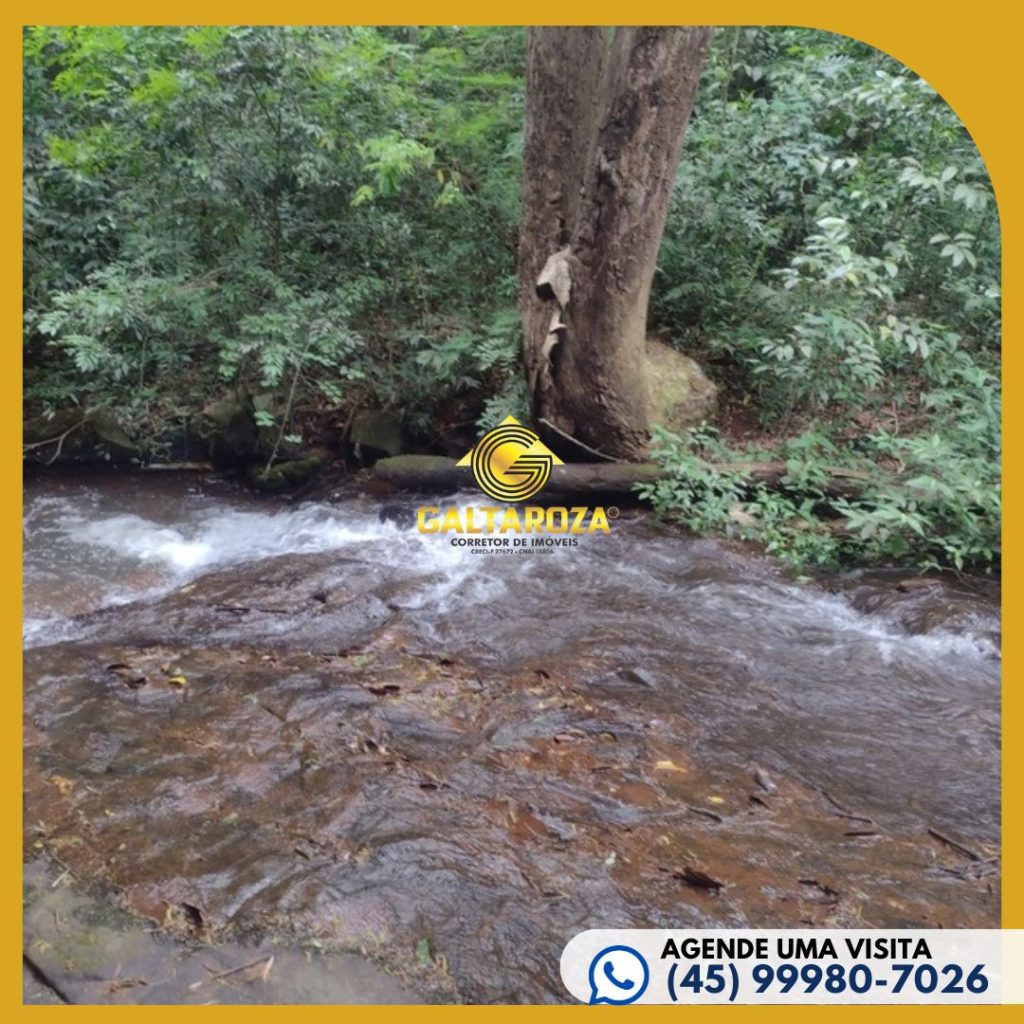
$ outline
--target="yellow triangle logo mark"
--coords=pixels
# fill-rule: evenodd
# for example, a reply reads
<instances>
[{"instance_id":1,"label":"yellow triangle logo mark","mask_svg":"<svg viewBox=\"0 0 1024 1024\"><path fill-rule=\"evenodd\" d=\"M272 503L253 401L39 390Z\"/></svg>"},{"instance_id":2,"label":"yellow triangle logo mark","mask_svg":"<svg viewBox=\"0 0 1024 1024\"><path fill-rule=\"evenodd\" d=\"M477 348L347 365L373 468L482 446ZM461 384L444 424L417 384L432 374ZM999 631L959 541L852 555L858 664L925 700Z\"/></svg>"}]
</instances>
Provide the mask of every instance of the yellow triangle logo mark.
<instances>
[{"instance_id":1,"label":"yellow triangle logo mark","mask_svg":"<svg viewBox=\"0 0 1024 1024\"><path fill-rule=\"evenodd\" d=\"M510 415L497 426L486 433L475 446L456 465L472 468L478 487L490 497L508 503L526 501L543 488L549 479L552 466L565 464L542 443L537 434Z\"/></svg>"},{"instance_id":2,"label":"yellow triangle logo mark","mask_svg":"<svg viewBox=\"0 0 1024 1024\"><path fill-rule=\"evenodd\" d=\"M525 427L514 417L509 415L499 424L499 428L511 425L522 428L533 436L533 443L530 448L531 453L550 455L553 465L565 465L542 441L537 434L529 428ZM463 458L458 461L457 466L467 467L472 465L472 457L474 449L470 449Z\"/></svg>"}]
</instances>

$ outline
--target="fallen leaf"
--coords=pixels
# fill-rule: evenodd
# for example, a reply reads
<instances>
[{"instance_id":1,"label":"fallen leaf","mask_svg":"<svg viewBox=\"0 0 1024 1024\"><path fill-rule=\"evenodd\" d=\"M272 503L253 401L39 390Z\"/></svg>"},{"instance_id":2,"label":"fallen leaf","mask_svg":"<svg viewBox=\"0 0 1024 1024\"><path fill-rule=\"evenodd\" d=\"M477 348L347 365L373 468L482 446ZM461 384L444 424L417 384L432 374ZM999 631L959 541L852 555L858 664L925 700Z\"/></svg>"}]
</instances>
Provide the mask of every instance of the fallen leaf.
<instances>
[{"instance_id":1,"label":"fallen leaf","mask_svg":"<svg viewBox=\"0 0 1024 1024\"><path fill-rule=\"evenodd\" d=\"M274 963L274 957L272 954L268 959L260 975L262 981L267 982Z\"/></svg>"},{"instance_id":2,"label":"fallen leaf","mask_svg":"<svg viewBox=\"0 0 1024 1024\"><path fill-rule=\"evenodd\" d=\"M74 781L66 777L59 775L54 775L50 777L49 782L57 787L62 796L66 796L70 794L74 787Z\"/></svg>"},{"instance_id":3,"label":"fallen leaf","mask_svg":"<svg viewBox=\"0 0 1024 1024\"><path fill-rule=\"evenodd\" d=\"M754 766L753 771L753 776L756 783L765 791L769 793L775 793L778 787L768 774L758 766Z\"/></svg>"}]
</instances>

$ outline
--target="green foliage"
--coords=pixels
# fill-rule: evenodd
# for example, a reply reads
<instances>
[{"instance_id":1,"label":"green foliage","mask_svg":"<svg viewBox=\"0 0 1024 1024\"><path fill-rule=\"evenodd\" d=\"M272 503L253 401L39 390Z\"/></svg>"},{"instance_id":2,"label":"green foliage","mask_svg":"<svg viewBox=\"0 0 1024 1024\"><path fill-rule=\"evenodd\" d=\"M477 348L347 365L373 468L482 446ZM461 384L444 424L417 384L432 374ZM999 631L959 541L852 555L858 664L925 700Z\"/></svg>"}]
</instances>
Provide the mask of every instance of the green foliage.
<instances>
[{"instance_id":1,"label":"green foliage","mask_svg":"<svg viewBox=\"0 0 1024 1024\"><path fill-rule=\"evenodd\" d=\"M414 354L399 372L398 382L400 394L411 401L413 409L445 409L462 396L486 396L482 411L476 421L477 428L487 429L511 414L527 420L525 387L520 366L521 327L518 311L510 306L497 308L483 324L465 319L426 322L423 329L408 329L400 333L404 349Z\"/></svg>"},{"instance_id":2,"label":"green foliage","mask_svg":"<svg viewBox=\"0 0 1024 1024\"><path fill-rule=\"evenodd\" d=\"M25 397L31 411L106 404L145 447L226 390L271 393L285 403L259 412L260 425L295 445L315 417L341 424L355 407L394 407L427 444L448 428L485 430L510 414L527 419L515 284L525 36L523 29L468 27L30 27L24 37ZM971 567L995 564L999 550L999 222L987 173L968 133L927 83L882 54L848 39L798 28L729 28L717 32L690 126L651 296L650 327L703 360L726 396L720 434L705 427L680 440L659 434L654 451L667 477L645 491L658 509L700 532L751 538L795 564L835 565L850 559ZM759 459L785 460L788 472L781 491L724 466ZM842 498L827 486L830 470L852 471L866 485Z\"/></svg>"},{"instance_id":3,"label":"green foliage","mask_svg":"<svg viewBox=\"0 0 1024 1024\"><path fill-rule=\"evenodd\" d=\"M417 353L415 362L427 372L431 387L445 382L458 388L478 388L489 374L496 373L503 379L508 377L517 366L519 341L519 314L514 308L498 310L491 319L479 329L465 327L447 335L428 340L430 345Z\"/></svg>"},{"instance_id":4,"label":"green foliage","mask_svg":"<svg viewBox=\"0 0 1024 1024\"><path fill-rule=\"evenodd\" d=\"M892 320L927 319L955 334L992 360L997 355L999 334L999 233L994 201L982 160L958 118L927 84L900 65L854 41L797 29L727 29L719 31L688 138L652 298L654 319L677 336L698 338L714 358L738 370L742 386L758 391L768 420L813 401L819 408L877 388L881 375L900 374L912 382L914 371L880 328Z\"/></svg>"},{"instance_id":5,"label":"green foliage","mask_svg":"<svg viewBox=\"0 0 1024 1024\"><path fill-rule=\"evenodd\" d=\"M657 429L652 455L665 477L638 489L658 512L697 532L759 542L767 552L799 568L813 565L834 569L851 562L913 564L921 568L992 569L1000 552L1000 487L998 455L987 446L1000 410L984 397L964 408L958 399L955 413L937 418L930 434L903 438L883 430L867 438L859 452L832 441L828 430L816 425L772 451L730 449L712 428L695 429L685 439ZM784 458L786 469L778 488L756 480L750 467L769 457ZM942 403L952 397L949 391L931 395ZM955 440L966 429L968 441ZM844 483L852 494L842 494Z\"/></svg>"},{"instance_id":6,"label":"green foliage","mask_svg":"<svg viewBox=\"0 0 1024 1024\"><path fill-rule=\"evenodd\" d=\"M707 437L659 441L655 454L671 475L648 493L657 507L701 531L753 538L794 563L836 564L845 559L986 568L998 559L1000 518L999 322L1000 229L987 174L974 144L951 109L914 73L859 43L804 29L729 29L718 32L688 137L652 297L652 317L663 333L705 353L734 407L756 407L763 430L758 453L739 443L719 461L786 457L791 467L785 490L777 494L734 475L709 472L701 456ZM860 469L871 482L854 501L823 494L823 466ZM793 445L802 446L800 479L793 478Z\"/></svg>"},{"instance_id":7,"label":"green foliage","mask_svg":"<svg viewBox=\"0 0 1024 1024\"><path fill-rule=\"evenodd\" d=\"M25 212L26 400L44 406L102 401L129 410L143 441L162 432L165 400L140 405L140 389L197 409L224 387L288 387L297 380L296 402L326 414L360 404L396 402L425 423L454 389L505 384L513 369L505 354L500 369L475 356L458 381L419 360L425 349L437 348L440 361L453 324L470 333L513 298L523 32L472 28L85 27L28 29L25 36Z\"/></svg>"}]
</instances>

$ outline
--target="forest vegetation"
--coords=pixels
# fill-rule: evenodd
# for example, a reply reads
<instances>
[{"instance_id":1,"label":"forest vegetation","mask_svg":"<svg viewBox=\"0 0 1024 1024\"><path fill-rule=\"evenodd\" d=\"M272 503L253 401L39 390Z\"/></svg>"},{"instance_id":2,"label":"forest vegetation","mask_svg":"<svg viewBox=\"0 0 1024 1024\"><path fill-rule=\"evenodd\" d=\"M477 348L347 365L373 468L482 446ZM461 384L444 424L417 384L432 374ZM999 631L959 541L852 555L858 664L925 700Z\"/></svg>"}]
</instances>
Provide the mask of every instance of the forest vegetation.
<instances>
[{"instance_id":1,"label":"forest vegetation","mask_svg":"<svg viewBox=\"0 0 1024 1024\"><path fill-rule=\"evenodd\" d=\"M262 468L328 443L346 453L347 432L360 410L397 411L413 450L452 454L510 414L530 420L516 267L522 220L527 31L507 28L223 27L31 27L24 37L24 394L26 419L57 425L87 409L112 415L142 461L179 458L193 422L224 396L244 396L263 441ZM857 41L800 28L726 28L714 32L695 97L654 271L646 333L696 360L719 389L715 415L678 434L655 428L649 453L664 475L640 488L657 512L703 534L751 539L797 566L881 563L982 570L997 568L1000 548L1000 240L998 212L983 161L956 113L913 71ZM785 464L781 484L754 480L744 466L768 460ZM30 452L51 457L54 447L34 440ZM836 472L857 486L833 487Z\"/></svg>"}]
</instances>

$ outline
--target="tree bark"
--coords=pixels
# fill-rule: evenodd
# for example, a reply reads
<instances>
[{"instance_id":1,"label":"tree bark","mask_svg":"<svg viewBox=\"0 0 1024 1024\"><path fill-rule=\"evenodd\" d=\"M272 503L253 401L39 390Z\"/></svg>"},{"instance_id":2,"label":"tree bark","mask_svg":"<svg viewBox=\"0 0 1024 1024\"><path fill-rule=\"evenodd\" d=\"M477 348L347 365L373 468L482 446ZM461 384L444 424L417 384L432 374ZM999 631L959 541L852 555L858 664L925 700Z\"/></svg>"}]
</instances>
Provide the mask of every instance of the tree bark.
<instances>
[{"instance_id":1,"label":"tree bark","mask_svg":"<svg viewBox=\"0 0 1024 1024\"><path fill-rule=\"evenodd\" d=\"M531 28L529 32L522 224L519 257L520 306L524 325L524 360L535 420L545 419L589 448L618 459L641 459L647 452L649 399L644 348L648 299L684 133L712 30L704 27ZM551 431L544 441L565 452L565 440Z\"/></svg>"}]
</instances>

